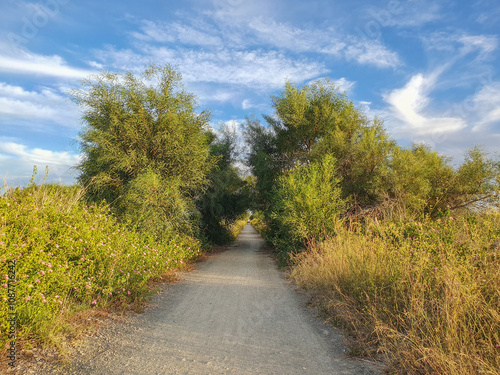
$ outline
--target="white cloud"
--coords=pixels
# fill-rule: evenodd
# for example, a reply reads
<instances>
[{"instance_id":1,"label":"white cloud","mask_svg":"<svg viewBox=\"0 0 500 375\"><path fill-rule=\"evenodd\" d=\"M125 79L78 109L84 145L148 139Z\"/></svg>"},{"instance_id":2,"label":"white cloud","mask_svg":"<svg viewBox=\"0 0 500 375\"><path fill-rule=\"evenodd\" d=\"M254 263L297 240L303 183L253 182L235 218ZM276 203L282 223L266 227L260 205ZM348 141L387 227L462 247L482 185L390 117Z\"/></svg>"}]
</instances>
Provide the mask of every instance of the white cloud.
<instances>
[{"instance_id":1,"label":"white cloud","mask_svg":"<svg viewBox=\"0 0 500 375\"><path fill-rule=\"evenodd\" d=\"M352 90L356 84L355 82L351 81L350 81L344 77L342 77L339 79L334 81L339 85L341 91L348 92Z\"/></svg>"},{"instance_id":2,"label":"white cloud","mask_svg":"<svg viewBox=\"0 0 500 375\"><path fill-rule=\"evenodd\" d=\"M213 27L203 24L197 23L198 28L182 23L175 22L173 23L159 23L147 20L142 20L141 32L135 32L131 34L137 39L150 42L151 41L163 43L170 43L181 42L179 43L200 46L221 46L223 43L220 37L216 36L217 31Z\"/></svg>"},{"instance_id":3,"label":"white cloud","mask_svg":"<svg viewBox=\"0 0 500 375\"><path fill-rule=\"evenodd\" d=\"M375 40L363 40L353 39L353 43L350 43L345 49L345 57L349 60L354 60L361 64L372 65L381 68L395 67L401 64L397 53L389 50L379 42Z\"/></svg>"},{"instance_id":4,"label":"white cloud","mask_svg":"<svg viewBox=\"0 0 500 375\"><path fill-rule=\"evenodd\" d=\"M479 52L478 56L482 58L488 56L498 48L499 41L497 36L489 35L473 35L462 33L436 32L422 38L423 41L427 48L434 51L440 51L456 53L458 57L462 57L470 53Z\"/></svg>"},{"instance_id":5,"label":"white cloud","mask_svg":"<svg viewBox=\"0 0 500 375\"><path fill-rule=\"evenodd\" d=\"M259 17L252 20L247 24L249 28L260 42L272 45L279 48L283 48L297 52L304 52L311 51L316 52L325 47L325 44L329 44L330 39L328 34L323 30L314 29L310 30L302 29L288 25L283 23L279 23L271 19L266 19Z\"/></svg>"},{"instance_id":6,"label":"white cloud","mask_svg":"<svg viewBox=\"0 0 500 375\"><path fill-rule=\"evenodd\" d=\"M417 136L423 136L431 134L438 134L456 132L466 127L466 122L461 117L444 117L434 116L426 112L429 102L428 94L432 91L437 77L434 73L426 77L422 74L418 74L413 76L403 88L393 90L388 94L384 95L384 99L390 106L391 116L397 120L398 125L393 129L396 133Z\"/></svg>"},{"instance_id":7,"label":"white cloud","mask_svg":"<svg viewBox=\"0 0 500 375\"><path fill-rule=\"evenodd\" d=\"M398 54L389 50L378 40L371 40L350 36L346 36L330 28L320 29L304 29L277 22L271 19L264 19L260 17L249 22L249 27L253 30L260 41L277 47L287 49L294 52L312 52L329 54L339 58L344 58L348 60L354 60L361 64L372 65L382 68L399 66L400 62Z\"/></svg>"},{"instance_id":8,"label":"white cloud","mask_svg":"<svg viewBox=\"0 0 500 375\"><path fill-rule=\"evenodd\" d=\"M13 142L6 142L0 141L0 152L9 157L31 162L34 164L49 164L57 166L75 166L81 159L81 155L71 154L67 151L61 152L52 151L38 148L29 149L27 146Z\"/></svg>"},{"instance_id":9,"label":"white cloud","mask_svg":"<svg viewBox=\"0 0 500 375\"><path fill-rule=\"evenodd\" d=\"M81 79L95 73L95 71L68 66L64 59L56 55L48 56L37 54L24 50L17 50L15 55L8 56L6 55L0 55L0 72L20 74L31 74L58 77L62 78Z\"/></svg>"},{"instance_id":10,"label":"white cloud","mask_svg":"<svg viewBox=\"0 0 500 375\"><path fill-rule=\"evenodd\" d=\"M106 65L121 69L139 69L144 66L150 61L161 61L179 67L185 82L225 84L261 90L275 89L283 87L285 80L289 79L298 82L311 79L327 72L323 64L304 59L294 59L276 51L252 50L245 51L228 49L206 50L194 50L186 48L171 49L167 47L156 48L150 45L143 45L138 53L129 50L119 51L113 49L97 52Z\"/></svg>"},{"instance_id":11,"label":"white cloud","mask_svg":"<svg viewBox=\"0 0 500 375\"><path fill-rule=\"evenodd\" d=\"M5 179L8 185L25 185L29 180L32 175L34 165L38 166L38 171L39 177L43 172L46 165L49 169L48 181L56 181L68 184L72 184L77 174L77 172L72 168L80 162L82 156L64 151L64 152L53 151L39 148L29 148L25 145L0 139L0 170L16 171L14 174L10 173L0 177Z\"/></svg>"},{"instance_id":12,"label":"white cloud","mask_svg":"<svg viewBox=\"0 0 500 375\"><path fill-rule=\"evenodd\" d=\"M40 121L61 125L67 127L74 127L78 126L79 113L75 105L69 102L67 97L62 95L57 91L53 89L45 87L38 91L28 91L19 86L12 86L0 81L0 118L7 122L12 119L22 120L22 121L38 125Z\"/></svg>"},{"instance_id":13,"label":"white cloud","mask_svg":"<svg viewBox=\"0 0 500 375\"><path fill-rule=\"evenodd\" d=\"M498 39L496 36L480 35L462 35L458 40L463 44L462 53L465 54L478 50L480 51L479 56L482 57L490 54L497 49L498 45Z\"/></svg>"},{"instance_id":14,"label":"white cloud","mask_svg":"<svg viewBox=\"0 0 500 375\"><path fill-rule=\"evenodd\" d=\"M247 110L254 107L253 106L253 105L249 99L244 99L241 104L241 106L243 110Z\"/></svg>"},{"instance_id":15,"label":"white cloud","mask_svg":"<svg viewBox=\"0 0 500 375\"><path fill-rule=\"evenodd\" d=\"M144 43L156 42L170 44L179 42L184 45L203 47L205 51L217 52L230 50L237 52L255 50L255 46L271 48L276 48L282 53L291 53L295 54L304 52L330 55L336 58L351 61L355 61L363 65L371 65L381 68L394 67L400 65L400 59L396 52L391 51L378 40L374 40L345 35L333 28L301 28L285 23L277 21L269 17L255 16L242 19L229 17L222 19L215 14L209 14L216 20L216 25L209 25L199 18L195 20L188 19L182 24L176 22L168 23L159 23L146 20L142 21L141 32L131 33L138 41L138 48L145 48ZM173 58L179 49L169 51L166 58ZM231 12L235 10L231 6L227 11ZM129 57L126 53L125 60Z\"/></svg>"},{"instance_id":16,"label":"white cloud","mask_svg":"<svg viewBox=\"0 0 500 375\"><path fill-rule=\"evenodd\" d=\"M471 108L476 115L476 119L472 131L477 132L482 131L491 126L496 125L498 134L500 134L500 82L493 82L492 84L486 85L478 92L473 96L472 100L473 106ZM464 110L468 108L467 106L463 106Z\"/></svg>"}]
</instances>

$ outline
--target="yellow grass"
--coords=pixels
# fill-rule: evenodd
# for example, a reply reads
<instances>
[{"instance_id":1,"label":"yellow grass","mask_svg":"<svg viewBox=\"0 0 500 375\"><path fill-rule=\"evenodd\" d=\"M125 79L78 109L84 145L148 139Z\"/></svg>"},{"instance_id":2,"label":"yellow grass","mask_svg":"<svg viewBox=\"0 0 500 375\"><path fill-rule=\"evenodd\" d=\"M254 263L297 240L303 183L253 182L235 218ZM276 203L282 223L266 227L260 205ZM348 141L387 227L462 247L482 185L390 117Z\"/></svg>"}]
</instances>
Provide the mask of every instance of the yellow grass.
<instances>
[{"instance_id":1,"label":"yellow grass","mask_svg":"<svg viewBox=\"0 0 500 375\"><path fill-rule=\"evenodd\" d=\"M302 286L316 291L333 319L351 330L367 349L373 343L386 356L393 371L399 374L500 374L500 214L493 213L459 218L446 218L438 222L380 223L374 222L355 232L344 230L323 243L311 245L309 249L294 258L295 263L291 275Z\"/></svg>"}]
</instances>

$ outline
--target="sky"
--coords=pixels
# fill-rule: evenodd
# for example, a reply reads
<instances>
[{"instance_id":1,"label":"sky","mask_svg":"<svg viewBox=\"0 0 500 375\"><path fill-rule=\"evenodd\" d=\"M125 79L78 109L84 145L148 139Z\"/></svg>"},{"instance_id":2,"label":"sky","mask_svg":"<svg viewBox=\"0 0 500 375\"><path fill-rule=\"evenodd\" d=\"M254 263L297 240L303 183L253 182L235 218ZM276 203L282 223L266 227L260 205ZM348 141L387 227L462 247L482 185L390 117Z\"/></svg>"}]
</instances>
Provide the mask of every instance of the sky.
<instances>
[{"instance_id":1,"label":"sky","mask_svg":"<svg viewBox=\"0 0 500 375\"><path fill-rule=\"evenodd\" d=\"M103 70L140 72L151 62L174 65L182 75L185 88L198 97L199 110L211 110L211 124L216 128L224 123L235 128L249 116L262 120L262 114L273 114L271 95L279 95L287 80L300 86L327 77L336 82L354 103L370 117L379 117L391 136L404 146L421 141L459 164L468 149L478 144L493 156L500 157L500 2L496 0L399 0L379 1L357 0L196 0L174 1L144 0L97 1L57 0L0 0L0 176L8 186L25 185L32 175L33 166L37 165L40 177L47 165L49 169L48 181L72 184L78 174L74 167L81 157L77 138L82 126L80 109L69 99L68 91L81 87L82 80Z\"/></svg>"}]
</instances>

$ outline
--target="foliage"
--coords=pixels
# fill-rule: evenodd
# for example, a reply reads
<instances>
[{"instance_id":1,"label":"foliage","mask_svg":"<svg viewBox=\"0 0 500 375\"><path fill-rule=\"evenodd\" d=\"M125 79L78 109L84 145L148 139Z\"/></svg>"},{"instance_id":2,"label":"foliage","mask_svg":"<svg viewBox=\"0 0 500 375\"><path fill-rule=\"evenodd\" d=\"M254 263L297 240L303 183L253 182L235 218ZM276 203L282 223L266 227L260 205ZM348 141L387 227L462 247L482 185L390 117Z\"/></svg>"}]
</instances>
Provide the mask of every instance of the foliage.
<instances>
[{"instance_id":1,"label":"foliage","mask_svg":"<svg viewBox=\"0 0 500 375\"><path fill-rule=\"evenodd\" d=\"M156 234L160 238L166 238L171 233L181 233L192 235L197 224L196 219L196 211L193 201L185 199L181 192L181 184L179 180L175 178L171 178L167 181L149 168L144 173L140 174L128 184L120 205L126 208L121 216L140 232Z\"/></svg>"},{"instance_id":2,"label":"foliage","mask_svg":"<svg viewBox=\"0 0 500 375\"><path fill-rule=\"evenodd\" d=\"M141 301L149 294L148 280L161 278L166 273L183 266L200 255L200 242L189 237L177 235L159 243L153 235L138 234L119 224L106 204L86 205L81 199L84 192L79 186L67 187L53 184L37 185L32 184L26 188L9 189L0 199L0 252L1 276L5 282L0 289L2 308L0 312L0 330L5 333L8 328L7 301L7 261L17 259L17 281L16 285L18 322L18 336L23 339L34 339L53 343L58 334L56 321L69 318L73 311L98 306L104 306L117 301ZM2 333L0 345L4 345L9 336Z\"/></svg>"},{"instance_id":3,"label":"foliage","mask_svg":"<svg viewBox=\"0 0 500 375\"><path fill-rule=\"evenodd\" d=\"M376 202L383 197L381 185L386 174L390 155L396 144L387 135L379 120L370 121L339 89L333 82L328 80L314 82L300 89L288 82L281 95L272 97L275 112L273 116L264 116L270 128L266 129L256 121L247 120L246 139L250 146L249 163L255 176L258 177L257 187L264 201L270 202L269 187L273 185L280 174L298 165L302 165L308 162L321 160L324 155L331 155L338 161L338 173L341 178L343 198L355 198L358 203L369 204Z\"/></svg>"},{"instance_id":4,"label":"foliage","mask_svg":"<svg viewBox=\"0 0 500 375\"><path fill-rule=\"evenodd\" d=\"M181 224L170 221L164 226L178 229L194 218L186 218L186 215L196 214L190 201L198 195L207 181L206 177L213 165L209 153L206 129L209 121L209 114L206 110L197 114L195 97L182 89L180 74L168 65L162 66L150 65L139 79L130 72L120 73L104 72L83 81L83 89L71 91L73 99L82 109L85 128L80 135L81 147L84 157L78 168L80 172L79 180L87 189L88 196L97 203L104 199L108 202L117 202L115 211L119 216L126 215L138 219L149 217L164 217L169 209L173 209L173 218L181 218ZM153 204L147 200L143 201L136 199L139 195L152 191L159 194L160 202ZM152 227L162 233L165 228L155 223ZM139 227L149 227L152 223L139 223ZM157 191L160 186L168 190L164 192Z\"/></svg>"},{"instance_id":5,"label":"foliage","mask_svg":"<svg viewBox=\"0 0 500 375\"><path fill-rule=\"evenodd\" d=\"M265 217L264 213L260 211L256 211L250 216L251 224L261 236L267 239L268 233L269 233L269 229Z\"/></svg>"},{"instance_id":6,"label":"foliage","mask_svg":"<svg viewBox=\"0 0 500 375\"><path fill-rule=\"evenodd\" d=\"M255 189L256 191L255 208L264 211L269 210L273 195L272 196L275 180L281 171L279 160L279 152L275 141L275 137L272 130L265 128L257 121L248 118L244 130L245 142L250 146L250 151L246 161L251 168L252 173L256 178Z\"/></svg>"},{"instance_id":7,"label":"foliage","mask_svg":"<svg viewBox=\"0 0 500 375\"><path fill-rule=\"evenodd\" d=\"M341 190L339 186L340 179L337 175L336 163L332 156L327 156L320 161L303 166L299 166L283 175L279 178L276 189L272 224L276 229L274 236L274 244L280 251L289 250L295 243L302 247L306 241L323 240L328 236L334 234L338 226L340 215L343 211L345 204L341 197Z\"/></svg>"},{"instance_id":8,"label":"foliage","mask_svg":"<svg viewBox=\"0 0 500 375\"><path fill-rule=\"evenodd\" d=\"M438 217L447 212L466 207L470 207L479 202L483 205L494 205L498 203L500 187L500 164L487 156L485 152L476 147L469 150L463 163L457 168L451 167L449 159L422 145L415 145L410 149L396 148L393 153L386 187L387 195L395 199L411 213L422 214L429 214L434 217Z\"/></svg>"},{"instance_id":9,"label":"foliage","mask_svg":"<svg viewBox=\"0 0 500 375\"><path fill-rule=\"evenodd\" d=\"M359 218L359 212L378 212L381 217L391 216L393 211L411 218L430 216L436 219L455 209L492 206L499 202L500 180L500 163L488 157L486 153L477 147L469 151L464 162L457 168L453 167L449 159L423 145L414 145L409 148L400 147L388 136L380 120L375 118L371 121L329 80L314 82L299 89L288 82L280 96L271 96L275 113L271 116L265 116L268 128L249 118L245 128L246 139L250 149L248 161L257 180L258 204L256 208L264 213L264 219L269 231L268 238L279 247L294 251L308 238L319 238L317 227L314 234L309 235L302 219L288 220L287 215L295 214L300 200L304 211L309 211L308 223L328 221L316 207L306 207L305 190L289 194L282 182L294 171L315 163L321 163L329 158L335 159L335 174L338 178L335 190L340 189L340 198L351 206L344 215L354 215ZM323 175L324 181L311 186L310 196L323 196L325 192L321 185L331 186L329 176ZM323 237L334 234L336 230L328 224L323 229Z\"/></svg>"},{"instance_id":10,"label":"foliage","mask_svg":"<svg viewBox=\"0 0 500 375\"><path fill-rule=\"evenodd\" d=\"M257 178L258 206L251 222L278 251L279 259L287 261L292 270L292 277L301 285L318 293L331 318L350 328L367 347L375 343L387 356L393 368L402 373L440 373L453 374L478 373L499 374L500 290L500 230L500 164L479 148L469 150L463 163L455 168L450 159L422 145L401 148L389 137L378 119L370 120L330 82L313 82L299 89L288 82L280 96L272 97L275 113L265 117L268 127L249 119L246 126L246 139L250 149L248 162Z\"/></svg>"}]
</instances>

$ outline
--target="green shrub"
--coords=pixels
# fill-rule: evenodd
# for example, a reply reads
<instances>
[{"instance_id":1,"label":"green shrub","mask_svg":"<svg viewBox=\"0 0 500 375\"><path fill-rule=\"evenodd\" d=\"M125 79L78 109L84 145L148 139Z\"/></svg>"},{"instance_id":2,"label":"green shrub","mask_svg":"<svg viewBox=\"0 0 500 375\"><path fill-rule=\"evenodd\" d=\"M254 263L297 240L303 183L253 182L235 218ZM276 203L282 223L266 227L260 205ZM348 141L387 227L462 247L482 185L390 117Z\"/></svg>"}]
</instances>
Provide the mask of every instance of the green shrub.
<instances>
[{"instance_id":1,"label":"green shrub","mask_svg":"<svg viewBox=\"0 0 500 375\"><path fill-rule=\"evenodd\" d=\"M341 197L341 190L339 186L340 179L336 173L336 166L334 158L326 155L321 161L298 167L283 175L279 180L276 188L274 210L272 217L273 236L275 244L280 250L290 251L291 246L302 247L306 241L321 240L335 234L339 225L339 217L345 206L345 202Z\"/></svg>"},{"instance_id":2,"label":"green shrub","mask_svg":"<svg viewBox=\"0 0 500 375\"><path fill-rule=\"evenodd\" d=\"M17 305L19 337L51 341L54 334L50 328L54 321L76 309L104 306L115 301L133 302L143 300L149 293L147 284L150 279L161 278L164 273L176 268L183 267L186 263L200 255L200 242L189 237L177 235L159 243L153 235L138 234L119 224L105 204L86 206L80 198L83 194L82 188L54 185L31 186L24 189L11 189L0 198L0 275L5 282L0 289L0 298L3 302L0 312L0 327L3 333L8 330L7 299L7 261L17 259ZM8 335L1 335L1 345L5 344Z\"/></svg>"},{"instance_id":3,"label":"green shrub","mask_svg":"<svg viewBox=\"0 0 500 375\"><path fill-rule=\"evenodd\" d=\"M181 193L181 185L178 180L173 178L165 179L150 169L139 175L128 184L123 198L120 200L119 205L124 220L129 222L138 230L143 233L155 234L161 238L168 238L171 233L183 233L193 235L196 224L193 219L196 215L196 210L192 201L187 200Z\"/></svg>"}]
</instances>

